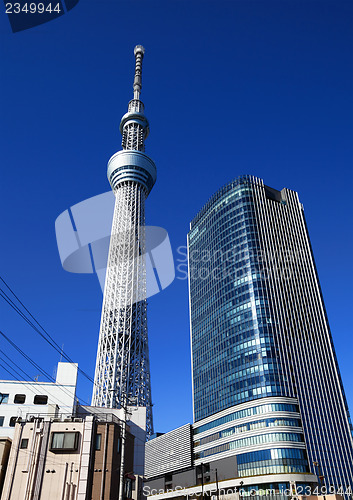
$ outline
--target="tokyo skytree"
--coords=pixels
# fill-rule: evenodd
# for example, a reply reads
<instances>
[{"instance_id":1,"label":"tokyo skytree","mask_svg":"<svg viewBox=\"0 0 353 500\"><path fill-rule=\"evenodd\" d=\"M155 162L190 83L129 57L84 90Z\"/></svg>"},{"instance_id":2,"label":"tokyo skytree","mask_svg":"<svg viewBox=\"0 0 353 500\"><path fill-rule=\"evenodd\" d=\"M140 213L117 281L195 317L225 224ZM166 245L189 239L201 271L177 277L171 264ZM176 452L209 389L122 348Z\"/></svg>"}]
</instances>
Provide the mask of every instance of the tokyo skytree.
<instances>
[{"instance_id":1,"label":"tokyo skytree","mask_svg":"<svg viewBox=\"0 0 353 500\"><path fill-rule=\"evenodd\" d=\"M134 96L128 105L128 112L121 118L120 131L122 135L122 150L113 155L109 161L107 175L115 197L115 203L103 300L92 401L92 405L110 408L121 408L127 406L146 407L146 427L147 437L153 433L147 322L145 243L145 201L156 180L156 165L144 152L144 142L149 132L149 124L144 114L144 104L140 101L142 64L145 49L139 45L134 48L135 59Z\"/></svg>"}]
</instances>

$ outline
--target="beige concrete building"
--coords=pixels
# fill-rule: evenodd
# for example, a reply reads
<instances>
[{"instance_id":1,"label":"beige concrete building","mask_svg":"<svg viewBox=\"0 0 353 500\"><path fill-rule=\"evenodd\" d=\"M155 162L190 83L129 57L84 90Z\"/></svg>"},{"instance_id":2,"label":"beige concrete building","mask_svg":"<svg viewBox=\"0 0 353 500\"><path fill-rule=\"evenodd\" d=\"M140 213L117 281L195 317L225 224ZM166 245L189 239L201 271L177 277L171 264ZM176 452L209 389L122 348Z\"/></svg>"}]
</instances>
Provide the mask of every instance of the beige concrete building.
<instances>
[{"instance_id":1,"label":"beige concrete building","mask_svg":"<svg viewBox=\"0 0 353 500\"><path fill-rule=\"evenodd\" d=\"M25 421L29 414L35 415L47 413L53 415L58 414L70 416L76 411L76 386L78 365L75 363L69 363L59 362L56 373L56 382L23 381L11 380L0 380L0 462L1 466L0 475L0 494L1 496L12 439L14 435L16 422L21 420Z\"/></svg>"},{"instance_id":2,"label":"beige concrete building","mask_svg":"<svg viewBox=\"0 0 353 500\"><path fill-rule=\"evenodd\" d=\"M47 415L31 417L25 422L17 422L13 439L1 500L114 500L118 499L122 442L121 435L123 423L111 409L111 413L101 413L99 408L95 408L96 413L87 414L82 417L54 417ZM139 492L139 478L134 475L134 438L127 424L126 429L124 479L124 499L137 499Z\"/></svg>"},{"instance_id":3,"label":"beige concrete building","mask_svg":"<svg viewBox=\"0 0 353 500\"><path fill-rule=\"evenodd\" d=\"M6 469L11 446L11 439L7 438L1 438L0 436L0 495L2 494L1 493L5 477Z\"/></svg>"}]
</instances>

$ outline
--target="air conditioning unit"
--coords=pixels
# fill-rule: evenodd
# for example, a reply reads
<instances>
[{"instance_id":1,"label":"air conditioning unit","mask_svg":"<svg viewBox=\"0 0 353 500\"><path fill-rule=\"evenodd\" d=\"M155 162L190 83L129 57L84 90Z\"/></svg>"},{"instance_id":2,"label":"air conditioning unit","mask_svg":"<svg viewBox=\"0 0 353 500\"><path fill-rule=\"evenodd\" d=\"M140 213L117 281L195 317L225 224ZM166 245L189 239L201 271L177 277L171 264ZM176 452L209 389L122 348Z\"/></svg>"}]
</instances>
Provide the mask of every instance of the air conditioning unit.
<instances>
[{"instance_id":1,"label":"air conditioning unit","mask_svg":"<svg viewBox=\"0 0 353 500\"><path fill-rule=\"evenodd\" d=\"M73 421L76 422L82 422L83 421L82 418L74 418Z\"/></svg>"}]
</instances>

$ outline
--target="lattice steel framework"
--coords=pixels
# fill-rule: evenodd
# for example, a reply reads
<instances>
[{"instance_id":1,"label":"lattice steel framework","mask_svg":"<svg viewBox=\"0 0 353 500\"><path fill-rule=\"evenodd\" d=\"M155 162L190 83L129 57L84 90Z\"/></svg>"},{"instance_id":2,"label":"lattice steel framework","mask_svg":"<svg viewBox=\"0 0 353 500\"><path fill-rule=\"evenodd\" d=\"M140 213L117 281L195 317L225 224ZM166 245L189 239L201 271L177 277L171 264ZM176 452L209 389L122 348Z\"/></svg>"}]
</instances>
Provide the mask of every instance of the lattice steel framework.
<instances>
[{"instance_id":1,"label":"lattice steel framework","mask_svg":"<svg viewBox=\"0 0 353 500\"><path fill-rule=\"evenodd\" d=\"M92 402L94 406L117 408L125 405L146 407L147 419L146 423L147 437L153 433L153 428L148 343L147 322L145 247L145 201L156 179L156 169L154 163L144 152L144 141L149 131L148 122L144 114L144 106L140 100L142 60L144 53L144 48L138 45L135 49L136 63L134 85L134 99L129 103L128 112L123 116L120 126L123 150L113 155L108 164L108 177L116 198L105 284Z\"/></svg>"}]
</instances>

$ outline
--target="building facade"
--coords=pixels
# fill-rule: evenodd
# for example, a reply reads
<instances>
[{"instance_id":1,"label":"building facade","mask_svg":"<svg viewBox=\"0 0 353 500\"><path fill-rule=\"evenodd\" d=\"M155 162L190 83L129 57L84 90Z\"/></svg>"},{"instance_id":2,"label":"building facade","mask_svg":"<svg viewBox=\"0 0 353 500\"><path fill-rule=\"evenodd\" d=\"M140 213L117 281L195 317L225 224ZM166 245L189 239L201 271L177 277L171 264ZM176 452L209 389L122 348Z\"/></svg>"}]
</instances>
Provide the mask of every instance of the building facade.
<instances>
[{"instance_id":1,"label":"building facade","mask_svg":"<svg viewBox=\"0 0 353 500\"><path fill-rule=\"evenodd\" d=\"M190 423L178 428L149 440L146 446L146 459L145 476L148 478L161 476L163 479L163 486L170 487L173 482L172 475L174 471L192 469L193 464L192 451L192 429Z\"/></svg>"},{"instance_id":2,"label":"building facade","mask_svg":"<svg viewBox=\"0 0 353 500\"><path fill-rule=\"evenodd\" d=\"M146 474L145 493L152 499L216 496L229 500L249 495L259 498L309 498L311 493L341 495L351 499L353 484L353 453L352 428L302 207L297 193L288 189L276 190L265 185L261 179L245 176L234 180L216 192L191 222L188 241L189 285L194 420L190 437L191 447L183 446L184 454L179 453L180 464L176 459L182 428L151 440L146 445ZM188 439L184 429L183 440Z\"/></svg>"},{"instance_id":3,"label":"building facade","mask_svg":"<svg viewBox=\"0 0 353 500\"><path fill-rule=\"evenodd\" d=\"M129 102L128 111L122 118L120 126L123 150L113 155L108 164L108 178L116 198L105 284L92 401L92 405L110 408L122 408L128 405L146 408L146 419L147 435L151 435L153 430L147 326L145 243L145 201L156 180L156 168L154 163L144 152L144 142L149 132L149 125L144 113L144 104L140 101L142 62L145 49L141 46L136 46L134 51L136 60L134 84L134 98Z\"/></svg>"},{"instance_id":4,"label":"building facade","mask_svg":"<svg viewBox=\"0 0 353 500\"><path fill-rule=\"evenodd\" d=\"M110 412L100 412L90 407L80 407L77 415L69 417L65 414L54 417L46 414L34 416L28 416L26 420L16 424L1 500L25 500L29 498L39 500L116 500L119 495L122 443L124 422L118 418L116 409ZM124 471L124 488L121 498L135 500L141 498L142 478L134 474L134 437L128 424L125 434Z\"/></svg>"},{"instance_id":5,"label":"building facade","mask_svg":"<svg viewBox=\"0 0 353 500\"><path fill-rule=\"evenodd\" d=\"M238 500L240 496L250 496L258 500L280 500L310 495L310 491L318 494L318 477L309 471L304 441L291 440L292 434L303 436L298 406L292 398L266 398L266 402L259 400L256 404L246 403L227 409L217 413L217 418L210 417L192 425L187 425L150 440L146 444L146 458L144 494L154 500L208 497L220 496L224 500Z\"/></svg>"},{"instance_id":6,"label":"building facade","mask_svg":"<svg viewBox=\"0 0 353 500\"><path fill-rule=\"evenodd\" d=\"M320 482L335 489L353 487L353 451L352 428L304 215L297 193L288 189L276 190L265 185L261 179L245 175L231 182L219 190L200 211L191 223L188 241L194 419L194 454L195 466L206 461L211 463L223 457L233 457L235 476L248 481L257 476L273 474L293 474L298 477L312 473L323 477Z\"/></svg>"},{"instance_id":7,"label":"building facade","mask_svg":"<svg viewBox=\"0 0 353 500\"><path fill-rule=\"evenodd\" d=\"M59 362L58 364L55 382L25 381L16 381L0 380L0 438L8 438L12 439L16 422L21 419L26 420L27 414L50 413L54 414L57 412L71 416L75 410L76 400L76 389L78 365L74 363Z\"/></svg>"},{"instance_id":8,"label":"building facade","mask_svg":"<svg viewBox=\"0 0 353 500\"><path fill-rule=\"evenodd\" d=\"M59 414L66 415L70 417L76 412L76 389L78 365L74 363L59 362L58 364L55 382L50 382L6 380L0 380L0 494L2 490L8 463L9 454L15 430L16 423L26 420L30 415L33 416L44 413L53 417Z\"/></svg>"},{"instance_id":9,"label":"building facade","mask_svg":"<svg viewBox=\"0 0 353 500\"><path fill-rule=\"evenodd\" d=\"M12 443L11 439L6 437L0 437L0 497L2 490L4 481L7 467L8 459L11 447L11 443Z\"/></svg>"}]
</instances>

